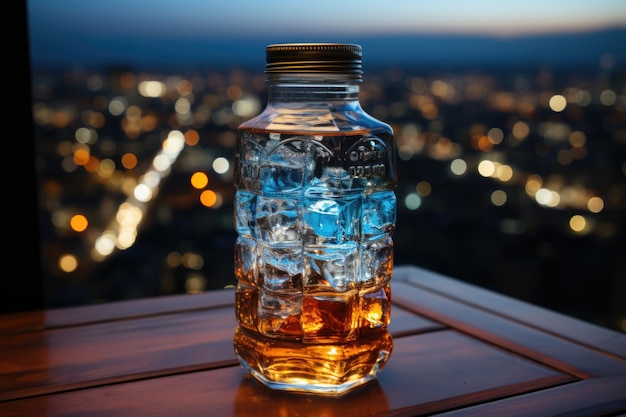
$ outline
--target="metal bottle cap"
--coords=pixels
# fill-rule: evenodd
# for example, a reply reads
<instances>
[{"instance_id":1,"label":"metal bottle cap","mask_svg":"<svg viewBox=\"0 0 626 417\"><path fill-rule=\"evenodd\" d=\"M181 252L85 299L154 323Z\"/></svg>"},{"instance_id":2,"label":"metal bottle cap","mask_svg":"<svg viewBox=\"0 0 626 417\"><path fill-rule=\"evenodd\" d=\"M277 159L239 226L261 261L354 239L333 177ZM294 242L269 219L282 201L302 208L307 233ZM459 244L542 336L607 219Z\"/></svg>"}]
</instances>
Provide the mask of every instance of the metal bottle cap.
<instances>
[{"instance_id":1,"label":"metal bottle cap","mask_svg":"<svg viewBox=\"0 0 626 417\"><path fill-rule=\"evenodd\" d=\"M362 69L362 49L360 45L340 43L287 43L283 44L273 44L266 47L266 74L287 73L297 74L314 73L354 74L357 79L361 79Z\"/></svg>"}]
</instances>

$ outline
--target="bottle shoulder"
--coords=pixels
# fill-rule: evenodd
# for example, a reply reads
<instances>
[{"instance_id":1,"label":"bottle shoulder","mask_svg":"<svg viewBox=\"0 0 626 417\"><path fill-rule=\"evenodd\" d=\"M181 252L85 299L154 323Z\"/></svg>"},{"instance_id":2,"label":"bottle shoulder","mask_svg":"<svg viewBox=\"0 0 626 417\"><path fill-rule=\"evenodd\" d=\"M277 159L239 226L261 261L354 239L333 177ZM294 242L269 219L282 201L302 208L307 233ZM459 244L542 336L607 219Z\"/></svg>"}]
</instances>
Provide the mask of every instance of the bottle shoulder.
<instances>
[{"instance_id":1,"label":"bottle shoulder","mask_svg":"<svg viewBox=\"0 0 626 417\"><path fill-rule=\"evenodd\" d=\"M358 102L340 103L316 103L296 102L294 103L282 103L268 104L262 112L238 126L240 130L251 129L258 130L288 132L310 132L321 133L366 131L364 132L393 134L393 130L390 125L370 115L362 108Z\"/></svg>"}]
</instances>

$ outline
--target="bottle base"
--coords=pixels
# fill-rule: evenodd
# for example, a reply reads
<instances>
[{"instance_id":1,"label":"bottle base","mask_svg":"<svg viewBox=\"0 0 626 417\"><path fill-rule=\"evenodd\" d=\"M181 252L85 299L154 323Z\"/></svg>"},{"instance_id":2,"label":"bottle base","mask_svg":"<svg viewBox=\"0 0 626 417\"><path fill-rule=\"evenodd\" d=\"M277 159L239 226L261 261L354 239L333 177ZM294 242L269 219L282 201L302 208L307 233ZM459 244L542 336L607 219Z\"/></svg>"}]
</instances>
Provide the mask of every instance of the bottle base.
<instances>
[{"instance_id":1,"label":"bottle base","mask_svg":"<svg viewBox=\"0 0 626 417\"><path fill-rule=\"evenodd\" d=\"M393 341L389 332L385 329L373 333L366 338L349 343L335 344L330 343L318 344L305 344L294 341L285 341L267 338L247 331L238 326L235 335L234 342L235 352L243 368L259 381L271 389L287 391L328 395L341 395L376 378L390 357L393 347Z\"/></svg>"}]
</instances>

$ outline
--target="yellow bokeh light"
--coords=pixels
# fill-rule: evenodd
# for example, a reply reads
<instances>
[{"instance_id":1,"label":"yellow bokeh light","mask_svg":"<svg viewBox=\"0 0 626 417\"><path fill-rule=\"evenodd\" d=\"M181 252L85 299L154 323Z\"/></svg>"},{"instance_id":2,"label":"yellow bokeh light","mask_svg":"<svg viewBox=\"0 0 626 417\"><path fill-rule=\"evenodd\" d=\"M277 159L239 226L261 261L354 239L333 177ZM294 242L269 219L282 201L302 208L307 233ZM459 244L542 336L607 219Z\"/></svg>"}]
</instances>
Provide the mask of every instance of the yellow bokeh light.
<instances>
[{"instance_id":1,"label":"yellow bokeh light","mask_svg":"<svg viewBox=\"0 0 626 417\"><path fill-rule=\"evenodd\" d=\"M538 190L542 187L543 183L543 180L539 175L533 174L528 177L528 178L526 182L525 189L526 193L530 196L534 196Z\"/></svg>"},{"instance_id":2,"label":"yellow bokeh light","mask_svg":"<svg viewBox=\"0 0 626 417\"><path fill-rule=\"evenodd\" d=\"M137 157L132 153L127 153L122 156L121 161L122 166L127 169L132 169L136 167L138 162Z\"/></svg>"},{"instance_id":3,"label":"yellow bokeh light","mask_svg":"<svg viewBox=\"0 0 626 417\"><path fill-rule=\"evenodd\" d=\"M78 214L71 217L70 222L70 226L74 231L78 232L82 232L87 229L88 225L88 221L87 219L84 215Z\"/></svg>"},{"instance_id":4,"label":"yellow bokeh light","mask_svg":"<svg viewBox=\"0 0 626 417\"><path fill-rule=\"evenodd\" d=\"M513 125L512 132L514 137L521 140L525 139L528 135L529 135L530 131L529 125L525 122L519 121Z\"/></svg>"},{"instance_id":5,"label":"yellow bokeh light","mask_svg":"<svg viewBox=\"0 0 626 417\"><path fill-rule=\"evenodd\" d=\"M512 167L508 165L502 164L497 167L495 173L496 177L501 181L506 182L512 179L513 175L513 171Z\"/></svg>"},{"instance_id":6,"label":"yellow bokeh light","mask_svg":"<svg viewBox=\"0 0 626 417\"><path fill-rule=\"evenodd\" d=\"M139 122L140 129L144 131L151 131L157 128L159 120L156 116L152 114L147 114L149 115L142 116Z\"/></svg>"},{"instance_id":7,"label":"yellow bokeh light","mask_svg":"<svg viewBox=\"0 0 626 417\"><path fill-rule=\"evenodd\" d=\"M141 95L145 97L150 97L154 98L163 96L166 92L166 88L165 84L159 81L142 81L138 86L138 90Z\"/></svg>"},{"instance_id":8,"label":"yellow bokeh light","mask_svg":"<svg viewBox=\"0 0 626 417\"><path fill-rule=\"evenodd\" d=\"M188 80L181 80L176 87L176 89L181 96L192 94L193 90L193 84Z\"/></svg>"},{"instance_id":9,"label":"yellow bokeh light","mask_svg":"<svg viewBox=\"0 0 626 417\"><path fill-rule=\"evenodd\" d=\"M215 192L211 190L206 190L201 193L200 197L200 201L203 205L207 207L211 207L215 205L217 201L217 196Z\"/></svg>"},{"instance_id":10,"label":"yellow bokeh light","mask_svg":"<svg viewBox=\"0 0 626 417\"><path fill-rule=\"evenodd\" d=\"M88 150L83 148L80 148L75 151L73 155L73 159L75 164L79 166L81 166L85 165L89 162L90 156L90 154Z\"/></svg>"},{"instance_id":11,"label":"yellow bokeh light","mask_svg":"<svg viewBox=\"0 0 626 417\"><path fill-rule=\"evenodd\" d=\"M486 152L492 150L494 143L493 139L486 135L474 135L471 139L471 144L473 148Z\"/></svg>"},{"instance_id":12,"label":"yellow bokeh light","mask_svg":"<svg viewBox=\"0 0 626 417\"><path fill-rule=\"evenodd\" d=\"M556 191L545 188L540 188L534 195L535 199L540 205L548 207L557 207L560 202L560 195Z\"/></svg>"},{"instance_id":13,"label":"yellow bokeh light","mask_svg":"<svg viewBox=\"0 0 626 417\"><path fill-rule=\"evenodd\" d=\"M601 212L604 208L604 201L599 197L592 197L588 200L587 205L587 207L590 212L597 213Z\"/></svg>"},{"instance_id":14,"label":"yellow bokeh light","mask_svg":"<svg viewBox=\"0 0 626 417\"><path fill-rule=\"evenodd\" d=\"M431 184L427 181L420 181L416 186L416 191L419 195L423 197L427 196L431 193L432 189L432 188Z\"/></svg>"},{"instance_id":15,"label":"yellow bokeh light","mask_svg":"<svg viewBox=\"0 0 626 417\"><path fill-rule=\"evenodd\" d=\"M68 254L63 254L59 259L58 263L59 267L62 271L67 273L72 272L78 267L78 263L77 259L74 255Z\"/></svg>"},{"instance_id":16,"label":"yellow bokeh light","mask_svg":"<svg viewBox=\"0 0 626 417\"><path fill-rule=\"evenodd\" d=\"M201 189L207 186L209 182L209 179L205 172L198 171L191 175L190 182L193 187L197 189Z\"/></svg>"},{"instance_id":17,"label":"yellow bokeh light","mask_svg":"<svg viewBox=\"0 0 626 417\"><path fill-rule=\"evenodd\" d=\"M184 135L185 144L189 146L194 146L198 144L200 138L199 133L195 130L192 129L185 132Z\"/></svg>"},{"instance_id":18,"label":"yellow bokeh light","mask_svg":"<svg viewBox=\"0 0 626 417\"><path fill-rule=\"evenodd\" d=\"M549 106L552 111L556 112L560 112L564 110L567 104L566 98L564 96L560 95L555 95L550 98L549 102Z\"/></svg>"},{"instance_id":19,"label":"yellow bokeh light","mask_svg":"<svg viewBox=\"0 0 626 417\"><path fill-rule=\"evenodd\" d=\"M203 292L206 286L206 279L202 276L197 274L193 274L186 279L185 284L185 288L187 293L195 294Z\"/></svg>"},{"instance_id":20,"label":"yellow bokeh light","mask_svg":"<svg viewBox=\"0 0 626 417\"><path fill-rule=\"evenodd\" d=\"M182 256L179 252L173 251L175 252L171 252L167 255L166 260L167 265L171 268L175 268L181 265L182 260Z\"/></svg>"},{"instance_id":21,"label":"yellow bokeh light","mask_svg":"<svg viewBox=\"0 0 626 417\"><path fill-rule=\"evenodd\" d=\"M569 225L571 229L575 232L580 232L584 231L587 225L587 222L584 216L579 215L575 215L570 218Z\"/></svg>"},{"instance_id":22,"label":"yellow bokeh light","mask_svg":"<svg viewBox=\"0 0 626 417\"><path fill-rule=\"evenodd\" d=\"M501 190L495 190L491 195L490 199L492 203L496 206L501 206L505 204L507 200L507 195L505 191Z\"/></svg>"},{"instance_id":23,"label":"yellow bokeh light","mask_svg":"<svg viewBox=\"0 0 626 417\"><path fill-rule=\"evenodd\" d=\"M495 164L492 161L484 160L479 163L478 167L478 171L481 176L485 177L489 177L494 174L496 168Z\"/></svg>"},{"instance_id":24,"label":"yellow bokeh light","mask_svg":"<svg viewBox=\"0 0 626 417\"><path fill-rule=\"evenodd\" d=\"M241 88L237 85L230 85L227 89L226 93L229 100L234 101L240 98L242 98L241 97L243 93Z\"/></svg>"},{"instance_id":25,"label":"yellow bokeh light","mask_svg":"<svg viewBox=\"0 0 626 417\"><path fill-rule=\"evenodd\" d=\"M465 174L467 170L467 163L462 159L454 159L450 164L450 169L452 173L459 176Z\"/></svg>"},{"instance_id":26,"label":"yellow bokeh light","mask_svg":"<svg viewBox=\"0 0 626 417\"><path fill-rule=\"evenodd\" d=\"M193 252L187 252L181 256L181 263L184 267L195 270L201 270L204 265L204 260L200 254Z\"/></svg>"},{"instance_id":27,"label":"yellow bokeh light","mask_svg":"<svg viewBox=\"0 0 626 417\"><path fill-rule=\"evenodd\" d=\"M100 164L100 163L99 159L94 156L90 156L86 164L84 164L84 169L88 172L95 172L97 171Z\"/></svg>"},{"instance_id":28,"label":"yellow bokeh light","mask_svg":"<svg viewBox=\"0 0 626 417\"><path fill-rule=\"evenodd\" d=\"M578 148L579 148L585 145L586 141L586 134L580 131L573 131L569 136L569 140L572 146Z\"/></svg>"}]
</instances>

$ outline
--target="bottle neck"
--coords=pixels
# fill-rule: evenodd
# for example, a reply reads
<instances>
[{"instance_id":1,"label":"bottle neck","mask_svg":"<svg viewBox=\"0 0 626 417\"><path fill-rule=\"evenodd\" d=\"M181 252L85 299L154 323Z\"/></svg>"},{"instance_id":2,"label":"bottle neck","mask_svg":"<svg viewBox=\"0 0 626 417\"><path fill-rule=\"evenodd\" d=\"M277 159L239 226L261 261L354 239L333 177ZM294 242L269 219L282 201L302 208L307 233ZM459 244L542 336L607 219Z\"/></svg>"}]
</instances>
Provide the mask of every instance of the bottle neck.
<instances>
[{"instance_id":1,"label":"bottle neck","mask_svg":"<svg viewBox=\"0 0 626 417\"><path fill-rule=\"evenodd\" d=\"M350 75L340 74L274 74L267 80L268 88L268 103L285 102L302 102L313 103L344 102L359 101L359 81Z\"/></svg>"}]
</instances>

